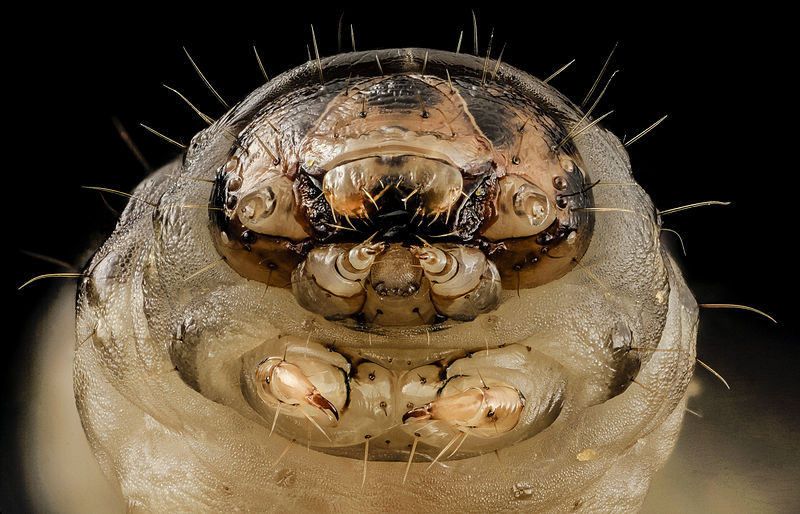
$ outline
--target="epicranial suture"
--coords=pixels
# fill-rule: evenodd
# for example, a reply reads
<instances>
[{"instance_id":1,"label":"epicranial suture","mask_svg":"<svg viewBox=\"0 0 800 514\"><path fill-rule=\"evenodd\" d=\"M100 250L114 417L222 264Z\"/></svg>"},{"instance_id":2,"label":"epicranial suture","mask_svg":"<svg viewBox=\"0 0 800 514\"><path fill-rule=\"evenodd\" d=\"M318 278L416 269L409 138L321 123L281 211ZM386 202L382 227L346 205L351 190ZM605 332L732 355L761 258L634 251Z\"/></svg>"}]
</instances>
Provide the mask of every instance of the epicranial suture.
<instances>
[{"instance_id":1,"label":"epicranial suture","mask_svg":"<svg viewBox=\"0 0 800 514\"><path fill-rule=\"evenodd\" d=\"M194 138L182 159L166 166L136 192L115 233L89 264L78 300L79 347L76 353L76 395L87 433L108 475L115 477L129 501L159 509L200 502L208 508L286 505L309 510L327 504L332 493L352 508L376 510L389 505L556 510L570 507L635 509L642 501L651 474L665 459L677 435L694 360L696 304L659 237L659 219L648 197L633 181L623 144L548 85L495 60L431 50L401 49L346 54L313 62L271 80ZM187 497L160 495L159 469L138 467L132 444L152 455L167 451L171 461L194 471L178 487ZM296 478L291 492L269 480L275 469L285 469ZM619 495L620 480L627 480L629 495ZM291 453L294 443L314 450Z\"/></svg>"}]
</instances>

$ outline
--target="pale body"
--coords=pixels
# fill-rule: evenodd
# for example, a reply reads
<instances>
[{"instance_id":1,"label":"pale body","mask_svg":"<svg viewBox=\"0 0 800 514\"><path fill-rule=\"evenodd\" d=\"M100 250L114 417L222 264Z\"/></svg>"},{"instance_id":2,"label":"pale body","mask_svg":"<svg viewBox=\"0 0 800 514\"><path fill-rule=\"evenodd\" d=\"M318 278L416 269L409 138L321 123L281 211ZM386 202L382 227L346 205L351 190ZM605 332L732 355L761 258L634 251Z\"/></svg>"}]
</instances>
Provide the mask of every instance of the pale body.
<instances>
[{"instance_id":1,"label":"pale body","mask_svg":"<svg viewBox=\"0 0 800 514\"><path fill-rule=\"evenodd\" d=\"M621 143L607 131L595 126L574 139L590 179L610 184L593 189L596 207L617 209L597 213L592 239L580 264L560 278L537 287L505 291L497 309L441 331L408 330L389 334L358 332L301 308L289 290L246 279L222 262L214 246L205 205L210 197L208 184L177 176L211 179L224 163L228 146L222 120L199 135L183 161L166 166L139 186L115 233L94 258L80 298L74 387L86 433L105 473L117 484L130 507L153 510L338 511L379 511L400 506L407 510L477 511L507 509L529 511L636 510L642 502L653 473L663 464L676 440L694 363L697 305L660 242L657 217L648 196L633 182L627 157ZM289 444L287 438L270 433L270 419L251 408L242 392L242 369L284 349L278 338L326 345L367 358L390 374L400 374L458 351L474 352L471 362L487 381L511 381L532 391L549 388L551 382L566 381L564 405L557 420L529 438L509 437L508 447L486 452L431 467L422 462L413 463L404 484L404 462L372 461L363 486L363 461L294 446L275 464ZM633 382L610 398L605 390L609 365L609 348L641 347L641 367ZM532 83L536 94L570 112L562 98L541 83ZM176 339L193 341L189 354L174 346ZM175 372L176 359L192 369ZM314 75L310 65L299 74ZM572 123L581 117L573 110Z\"/></svg>"}]
</instances>

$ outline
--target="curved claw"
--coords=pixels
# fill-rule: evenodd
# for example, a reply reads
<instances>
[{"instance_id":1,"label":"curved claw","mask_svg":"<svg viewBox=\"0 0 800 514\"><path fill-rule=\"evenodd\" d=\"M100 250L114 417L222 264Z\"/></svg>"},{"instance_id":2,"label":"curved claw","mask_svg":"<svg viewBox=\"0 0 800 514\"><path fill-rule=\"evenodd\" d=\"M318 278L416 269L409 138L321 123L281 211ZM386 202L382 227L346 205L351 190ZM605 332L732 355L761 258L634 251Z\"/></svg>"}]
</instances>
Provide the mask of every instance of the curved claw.
<instances>
[{"instance_id":1,"label":"curved claw","mask_svg":"<svg viewBox=\"0 0 800 514\"><path fill-rule=\"evenodd\" d=\"M314 389L313 393L305 397L306 402L310 405L324 412L330 419L332 415L337 422L339 419L339 415L337 410L333 404L320 394L318 390Z\"/></svg>"},{"instance_id":2,"label":"curved claw","mask_svg":"<svg viewBox=\"0 0 800 514\"><path fill-rule=\"evenodd\" d=\"M413 418L413 422L418 422L432 419L430 411L431 402L423 406L414 408L408 411L403 415L402 420L404 424L409 422Z\"/></svg>"},{"instance_id":3,"label":"curved claw","mask_svg":"<svg viewBox=\"0 0 800 514\"><path fill-rule=\"evenodd\" d=\"M501 433L509 431L515 427L519 420L525 403L524 398L515 388L507 386L493 386L491 387L472 387L460 393L434 400L423 406L412 409L406 412L403 417L403 423L430 420L450 421L454 426L477 429L491 429L493 433Z\"/></svg>"},{"instance_id":4,"label":"curved claw","mask_svg":"<svg viewBox=\"0 0 800 514\"><path fill-rule=\"evenodd\" d=\"M272 357L261 363L256 371L256 378L258 382L258 393L265 401L269 395L281 403L298 406L302 404L311 406L325 414L330 421L339 421L338 411L334 405L322 395L316 387L305 375L300 367L277 357Z\"/></svg>"}]
</instances>

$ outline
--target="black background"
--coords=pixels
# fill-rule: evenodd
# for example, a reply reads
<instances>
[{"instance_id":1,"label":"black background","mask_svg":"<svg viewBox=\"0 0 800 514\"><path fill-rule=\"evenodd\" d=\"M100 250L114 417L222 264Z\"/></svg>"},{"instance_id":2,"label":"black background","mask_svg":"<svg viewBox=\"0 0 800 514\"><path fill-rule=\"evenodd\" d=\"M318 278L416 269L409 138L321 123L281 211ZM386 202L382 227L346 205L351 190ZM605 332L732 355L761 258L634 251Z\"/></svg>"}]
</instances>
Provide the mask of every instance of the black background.
<instances>
[{"instance_id":1,"label":"black background","mask_svg":"<svg viewBox=\"0 0 800 514\"><path fill-rule=\"evenodd\" d=\"M765 310L780 320L778 326L747 312L702 311L698 354L736 385L758 391L760 402L780 411L788 423L798 424L797 350L797 199L796 87L788 77L797 60L788 52L792 35L781 22L786 13L767 11L705 11L672 5L593 12L572 4L556 6L533 5L530 11L499 5L476 7L481 52L485 52L490 29L494 27L493 57L506 42L503 61L543 78L574 58L578 60L551 83L577 102L583 98L615 42L620 43L608 70L621 70L595 112L615 111L604 124L618 135L630 138L664 114L670 115L662 125L629 148L635 175L661 210L704 200L732 201L729 207L706 207L664 217L664 226L680 232L688 253L681 265L700 302L746 304ZM473 51L470 6L448 6L415 5L285 6L218 4L202 13L197 8L144 10L131 4L104 11L48 10L17 19L21 35L4 43L4 128L6 256L3 291L12 311L4 324L13 328L3 342L4 387L3 512L25 509L17 486L12 441L16 416L25 401L12 393L19 374L30 374L18 336L37 320L35 311L54 286L42 280L17 293L16 288L30 277L63 269L20 252L36 252L82 267L88 254L112 228L124 199L80 188L97 185L129 192L147 173L122 141L111 120L117 117L153 168L176 156L179 151L139 127L143 122L184 143L205 124L162 83L177 88L209 116L218 117L224 110L200 81L182 51L184 45L215 87L231 105L263 81L251 47L256 44L270 77L305 62L313 22L322 55L337 52L337 23L343 11L343 48L349 50L349 24L353 23L357 49L414 46L454 50L461 29L465 31L462 51ZM785 451L798 451L794 442Z\"/></svg>"}]
</instances>

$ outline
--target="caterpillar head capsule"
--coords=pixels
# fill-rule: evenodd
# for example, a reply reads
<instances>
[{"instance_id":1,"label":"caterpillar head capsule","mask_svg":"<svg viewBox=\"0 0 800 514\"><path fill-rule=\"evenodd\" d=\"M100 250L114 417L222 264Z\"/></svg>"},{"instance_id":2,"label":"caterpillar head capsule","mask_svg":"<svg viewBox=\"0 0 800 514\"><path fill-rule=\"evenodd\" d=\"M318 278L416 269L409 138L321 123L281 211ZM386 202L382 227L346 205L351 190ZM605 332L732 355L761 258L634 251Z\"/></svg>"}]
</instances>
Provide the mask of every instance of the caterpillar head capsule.
<instances>
[{"instance_id":1,"label":"caterpillar head capsule","mask_svg":"<svg viewBox=\"0 0 800 514\"><path fill-rule=\"evenodd\" d=\"M114 234L92 258L78 296L78 340L92 340L75 353L76 393L84 427L106 473L116 479L127 499L155 510L209 509L384 510L391 506L451 510L567 510L577 504L596 510L634 511L642 502L652 473L663 463L677 436L693 365L697 305L659 237L660 220L648 196L633 180L627 155L620 141L548 84L506 64L465 54L409 48L343 54L307 63L264 84L195 137L183 156L143 183L135 196L148 202L129 205ZM161 477L178 465L186 479L167 495ZM162 459L143 465L138 459L155 454ZM618 477L630 478L622 495Z\"/></svg>"},{"instance_id":2,"label":"caterpillar head capsule","mask_svg":"<svg viewBox=\"0 0 800 514\"><path fill-rule=\"evenodd\" d=\"M427 239L461 253L470 250L480 263L461 265L458 278L461 290L450 284L449 299L465 297L483 281L498 284L471 296L482 297L481 306L453 305L436 297L444 286L430 287L430 272L399 287L403 298L386 307L407 325L434 325L449 319L467 321L496 307L504 288L530 288L558 279L582 257L592 236L592 193L586 187L582 157L572 144L563 144L569 129L541 113L541 106L500 96L501 90L491 86L474 91L465 77L457 87L440 75L446 68L433 61L424 76L410 71L352 79L353 65L343 63L326 69L327 83L312 94L324 106L316 118L287 124L287 106L263 110L241 129L225 163L220 166L210 207L216 246L229 265L246 278L285 288L304 280L310 284L292 287L301 305L328 318L380 325L376 309L364 297L387 296L375 288L384 284L378 271L359 277L360 290L339 294L308 274L316 261L315 247L338 248L374 239L395 249L386 253L395 274L410 278L421 264L411 246ZM303 90L290 103L311 94ZM400 258L402 250L413 255ZM425 315L409 315L414 310Z\"/></svg>"}]
</instances>

